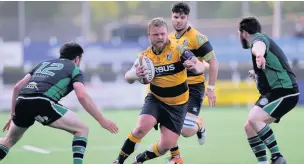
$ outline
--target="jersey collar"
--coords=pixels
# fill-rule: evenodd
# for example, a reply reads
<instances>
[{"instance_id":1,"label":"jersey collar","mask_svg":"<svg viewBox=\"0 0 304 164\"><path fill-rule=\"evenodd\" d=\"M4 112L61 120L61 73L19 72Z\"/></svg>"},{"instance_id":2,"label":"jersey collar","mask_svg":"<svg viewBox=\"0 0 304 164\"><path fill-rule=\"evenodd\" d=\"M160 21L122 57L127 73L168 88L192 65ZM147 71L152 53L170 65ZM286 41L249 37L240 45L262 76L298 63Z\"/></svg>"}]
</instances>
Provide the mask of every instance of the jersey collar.
<instances>
[{"instance_id":1,"label":"jersey collar","mask_svg":"<svg viewBox=\"0 0 304 164\"><path fill-rule=\"evenodd\" d=\"M178 37L176 35L176 30L175 33L175 37L176 39L180 39L185 33L191 30L191 26L190 26L186 29L188 30L184 30L186 31L181 35Z\"/></svg>"}]
</instances>

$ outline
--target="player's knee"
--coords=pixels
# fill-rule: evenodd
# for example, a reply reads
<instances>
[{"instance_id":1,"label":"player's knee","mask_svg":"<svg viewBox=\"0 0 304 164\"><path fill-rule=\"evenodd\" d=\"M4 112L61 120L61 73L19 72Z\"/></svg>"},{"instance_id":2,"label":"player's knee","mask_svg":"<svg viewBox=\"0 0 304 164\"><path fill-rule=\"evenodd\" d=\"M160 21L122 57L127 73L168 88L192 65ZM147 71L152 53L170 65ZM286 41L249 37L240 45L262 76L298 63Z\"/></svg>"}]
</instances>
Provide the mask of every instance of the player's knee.
<instances>
[{"instance_id":1,"label":"player's knee","mask_svg":"<svg viewBox=\"0 0 304 164\"><path fill-rule=\"evenodd\" d=\"M182 136L188 138L186 137L190 137L193 136L193 132L190 131L194 131L192 129L184 128L183 128L181 132L181 134Z\"/></svg>"},{"instance_id":2,"label":"player's knee","mask_svg":"<svg viewBox=\"0 0 304 164\"><path fill-rule=\"evenodd\" d=\"M171 149L173 147L177 145L177 141L175 140L170 140L170 138L166 138L166 139L161 140L159 144L160 144L161 150L162 152L160 153L164 153Z\"/></svg>"},{"instance_id":3,"label":"player's knee","mask_svg":"<svg viewBox=\"0 0 304 164\"><path fill-rule=\"evenodd\" d=\"M247 125L248 123L247 128L255 127L256 123L260 121L259 118L251 115L248 116Z\"/></svg>"},{"instance_id":4,"label":"player's knee","mask_svg":"<svg viewBox=\"0 0 304 164\"><path fill-rule=\"evenodd\" d=\"M246 131L250 131L252 128L250 124L249 125L249 121L246 121L244 125L245 132Z\"/></svg>"},{"instance_id":5,"label":"player's knee","mask_svg":"<svg viewBox=\"0 0 304 164\"><path fill-rule=\"evenodd\" d=\"M147 133L149 131L145 126L139 125L133 130L132 134L135 135L133 136L140 139L144 137Z\"/></svg>"},{"instance_id":6,"label":"player's knee","mask_svg":"<svg viewBox=\"0 0 304 164\"><path fill-rule=\"evenodd\" d=\"M83 124L77 129L77 130L75 134L73 135L79 136L83 136L88 137L89 129L87 125Z\"/></svg>"}]
</instances>

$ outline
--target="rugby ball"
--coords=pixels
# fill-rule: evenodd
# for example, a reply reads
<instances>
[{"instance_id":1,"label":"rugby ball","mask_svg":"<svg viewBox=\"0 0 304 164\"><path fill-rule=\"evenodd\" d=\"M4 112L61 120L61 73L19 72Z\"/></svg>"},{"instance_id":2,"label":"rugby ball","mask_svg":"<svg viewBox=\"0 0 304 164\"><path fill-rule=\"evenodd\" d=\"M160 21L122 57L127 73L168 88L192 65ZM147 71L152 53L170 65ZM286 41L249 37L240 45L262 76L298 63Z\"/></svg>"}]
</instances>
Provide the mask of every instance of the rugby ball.
<instances>
[{"instance_id":1,"label":"rugby ball","mask_svg":"<svg viewBox=\"0 0 304 164\"><path fill-rule=\"evenodd\" d=\"M143 78L139 78L139 82L143 84L149 84L154 78L155 74L155 70L153 62L148 57L141 55L143 56L138 57L138 60L139 66L144 66L146 69L147 73L145 77Z\"/></svg>"}]
</instances>

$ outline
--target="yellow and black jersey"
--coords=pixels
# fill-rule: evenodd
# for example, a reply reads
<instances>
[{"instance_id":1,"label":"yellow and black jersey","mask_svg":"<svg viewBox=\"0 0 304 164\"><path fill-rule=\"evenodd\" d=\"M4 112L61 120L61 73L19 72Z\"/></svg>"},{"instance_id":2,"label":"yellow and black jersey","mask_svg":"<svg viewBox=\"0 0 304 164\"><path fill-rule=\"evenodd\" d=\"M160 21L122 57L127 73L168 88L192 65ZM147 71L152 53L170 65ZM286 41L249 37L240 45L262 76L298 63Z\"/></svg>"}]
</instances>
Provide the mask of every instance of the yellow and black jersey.
<instances>
[{"instance_id":1,"label":"yellow and black jersey","mask_svg":"<svg viewBox=\"0 0 304 164\"><path fill-rule=\"evenodd\" d=\"M200 32L195 29L191 27L190 27L178 38L177 39L175 31L170 34L169 35L169 39L174 43L185 46L188 49L201 61L206 60L204 61L209 61L214 55L214 51L211 45L206 36L201 34ZM204 74L201 74L197 75L189 71L186 73L188 74L187 83L190 84L198 84L204 82L205 80Z\"/></svg>"},{"instance_id":2,"label":"yellow and black jersey","mask_svg":"<svg viewBox=\"0 0 304 164\"><path fill-rule=\"evenodd\" d=\"M151 59L155 67L155 76L150 85L150 92L157 98L161 101L169 105L179 105L183 104L187 102L189 98L189 91L188 86L186 82L187 78L187 73L186 69L183 65L184 61L194 56L193 53L180 53L181 50L177 48L178 44L168 43L164 49L161 54L157 55L152 51L152 46L140 53L140 55L144 55Z\"/></svg>"}]
</instances>

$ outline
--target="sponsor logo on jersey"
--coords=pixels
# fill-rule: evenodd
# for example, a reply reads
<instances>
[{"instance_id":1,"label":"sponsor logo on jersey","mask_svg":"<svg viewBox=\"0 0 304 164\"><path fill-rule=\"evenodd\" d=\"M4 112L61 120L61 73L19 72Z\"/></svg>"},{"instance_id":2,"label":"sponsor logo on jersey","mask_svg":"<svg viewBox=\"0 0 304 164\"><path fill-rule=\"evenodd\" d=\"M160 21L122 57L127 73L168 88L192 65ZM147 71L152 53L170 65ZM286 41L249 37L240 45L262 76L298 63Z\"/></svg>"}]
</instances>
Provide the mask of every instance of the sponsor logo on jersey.
<instances>
[{"instance_id":1,"label":"sponsor logo on jersey","mask_svg":"<svg viewBox=\"0 0 304 164\"><path fill-rule=\"evenodd\" d=\"M168 65L159 66L155 67L155 69L156 73L160 74L165 72L169 72L175 70L175 68L174 64L170 64Z\"/></svg>"},{"instance_id":2,"label":"sponsor logo on jersey","mask_svg":"<svg viewBox=\"0 0 304 164\"><path fill-rule=\"evenodd\" d=\"M31 89L35 89L39 90L37 86L37 83L35 82L31 82L25 87Z\"/></svg>"}]
</instances>

